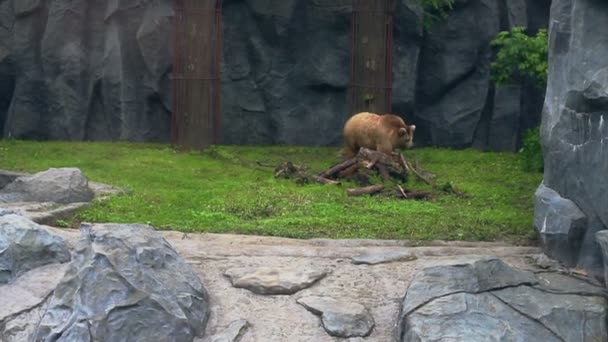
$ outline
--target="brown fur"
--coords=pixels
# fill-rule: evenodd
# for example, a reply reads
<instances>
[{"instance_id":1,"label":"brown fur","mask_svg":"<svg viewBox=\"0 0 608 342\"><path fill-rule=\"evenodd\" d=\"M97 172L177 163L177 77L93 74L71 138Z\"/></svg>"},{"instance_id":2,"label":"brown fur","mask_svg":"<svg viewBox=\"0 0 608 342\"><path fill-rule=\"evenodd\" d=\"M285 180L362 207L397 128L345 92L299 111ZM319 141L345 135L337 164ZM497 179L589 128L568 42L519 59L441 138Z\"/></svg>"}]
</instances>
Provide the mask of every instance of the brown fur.
<instances>
[{"instance_id":1,"label":"brown fur","mask_svg":"<svg viewBox=\"0 0 608 342\"><path fill-rule=\"evenodd\" d=\"M360 148L363 147L382 152L389 155L397 148L409 148L413 146L414 133L416 125L407 125L399 116L391 114L380 115L367 112L362 112L353 116L345 123L344 130L344 142L345 144L343 154L346 158L351 158L355 156Z\"/></svg>"}]
</instances>

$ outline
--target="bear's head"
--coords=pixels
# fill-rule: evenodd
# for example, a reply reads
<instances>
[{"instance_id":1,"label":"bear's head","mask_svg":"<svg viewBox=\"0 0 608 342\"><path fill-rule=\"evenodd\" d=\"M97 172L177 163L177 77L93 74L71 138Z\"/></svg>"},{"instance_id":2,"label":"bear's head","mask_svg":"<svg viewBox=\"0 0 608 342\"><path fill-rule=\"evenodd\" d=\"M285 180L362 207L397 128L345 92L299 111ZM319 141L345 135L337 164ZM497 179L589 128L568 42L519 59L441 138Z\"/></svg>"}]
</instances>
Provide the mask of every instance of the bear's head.
<instances>
[{"instance_id":1,"label":"bear's head","mask_svg":"<svg viewBox=\"0 0 608 342\"><path fill-rule=\"evenodd\" d=\"M416 127L415 125L405 125L405 127L400 127L397 132L396 143L395 141L394 147L405 149L413 147L414 134Z\"/></svg>"}]
</instances>

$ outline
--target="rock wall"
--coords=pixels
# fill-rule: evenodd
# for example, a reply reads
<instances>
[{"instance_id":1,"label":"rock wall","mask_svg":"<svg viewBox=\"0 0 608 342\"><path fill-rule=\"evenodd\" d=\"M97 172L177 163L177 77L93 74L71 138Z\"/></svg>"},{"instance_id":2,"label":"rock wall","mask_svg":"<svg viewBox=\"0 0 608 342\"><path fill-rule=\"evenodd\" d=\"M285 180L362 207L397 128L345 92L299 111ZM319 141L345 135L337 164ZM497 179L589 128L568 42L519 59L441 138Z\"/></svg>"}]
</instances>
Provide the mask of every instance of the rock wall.
<instances>
[{"instance_id":1,"label":"rock wall","mask_svg":"<svg viewBox=\"0 0 608 342\"><path fill-rule=\"evenodd\" d=\"M168 141L170 129L172 17L172 0L102 0L80 1L54 0L0 0L0 129L4 136L33 139ZM224 0L224 39L222 71L222 109L221 142L225 144L276 144L335 145L341 143L341 128L347 116L350 69L351 0L285 0L279 3L260 0ZM475 146L482 149L515 150L523 131L538 124L544 94L526 85L518 85L495 89L489 79L489 67L492 57L489 41L500 31L515 25L526 25L533 31L548 24L549 0L458 0L448 18L424 33L421 10L417 0L398 0L395 15L393 68L394 72L393 110L417 125L417 143L456 147Z\"/></svg>"},{"instance_id":2,"label":"rock wall","mask_svg":"<svg viewBox=\"0 0 608 342\"><path fill-rule=\"evenodd\" d=\"M586 269L594 275L601 276L603 269L600 245L596 242L596 233L608 228L608 194L606 190L608 170L608 122L608 75L608 2L594 0L553 0L551 8L551 23L549 37L549 73L548 84L542 117L541 136L545 159L544 183L537 193L537 204L535 212L536 227L545 241L560 235L562 248L553 252L553 256L572 265ZM575 224L581 215L571 215L565 210L554 210L569 201L584 213L584 222ZM564 216L553 221L557 214Z\"/></svg>"}]
</instances>

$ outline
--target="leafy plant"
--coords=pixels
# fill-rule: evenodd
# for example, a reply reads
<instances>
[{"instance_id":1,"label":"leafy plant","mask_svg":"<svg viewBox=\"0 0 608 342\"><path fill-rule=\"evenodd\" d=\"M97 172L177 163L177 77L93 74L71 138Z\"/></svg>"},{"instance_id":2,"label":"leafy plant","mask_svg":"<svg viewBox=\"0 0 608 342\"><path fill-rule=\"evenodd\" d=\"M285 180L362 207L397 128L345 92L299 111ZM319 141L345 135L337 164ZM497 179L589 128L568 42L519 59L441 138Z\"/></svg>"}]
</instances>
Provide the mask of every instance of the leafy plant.
<instances>
[{"instance_id":1,"label":"leafy plant","mask_svg":"<svg viewBox=\"0 0 608 342\"><path fill-rule=\"evenodd\" d=\"M502 31L498 35L491 43L491 45L498 48L496 59L491 65L491 72L492 78L497 86L515 82L521 82L525 80L530 80L537 86L542 89L546 86L548 69L548 46L547 33L546 29L540 29L535 36L529 36L524 27L517 26L508 31Z\"/></svg>"},{"instance_id":2,"label":"leafy plant","mask_svg":"<svg viewBox=\"0 0 608 342\"><path fill-rule=\"evenodd\" d=\"M59 220L56 220L55 224L57 227L66 228L70 227L70 223L68 221L61 219L57 219Z\"/></svg>"},{"instance_id":3,"label":"leafy plant","mask_svg":"<svg viewBox=\"0 0 608 342\"><path fill-rule=\"evenodd\" d=\"M520 151L520 155L521 159L522 169L527 172L543 172L544 168L544 162L542 149L540 137L540 127L536 127L527 131L524 136L522 149Z\"/></svg>"},{"instance_id":4,"label":"leafy plant","mask_svg":"<svg viewBox=\"0 0 608 342\"><path fill-rule=\"evenodd\" d=\"M432 25L441 20L446 18L448 14L453 8L454 0L421 0L421 4L423 8L423 25L425 30L429 30Z\"/></svg>"}]
</instances>

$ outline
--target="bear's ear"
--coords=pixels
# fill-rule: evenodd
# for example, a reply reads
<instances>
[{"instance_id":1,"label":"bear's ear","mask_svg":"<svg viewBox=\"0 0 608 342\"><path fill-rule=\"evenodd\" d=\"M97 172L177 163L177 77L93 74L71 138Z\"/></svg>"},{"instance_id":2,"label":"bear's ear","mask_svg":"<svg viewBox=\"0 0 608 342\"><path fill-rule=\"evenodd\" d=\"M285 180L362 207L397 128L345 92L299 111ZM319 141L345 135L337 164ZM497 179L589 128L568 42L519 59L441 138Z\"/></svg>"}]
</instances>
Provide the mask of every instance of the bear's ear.
<instances>
[{"instance_id":1,"label":"bear's ear","mask_svg":"<svg viewBox=\"0 0 608 342\"><path fill-rule=\"evenodd\" d=\"M403 127L399 129L398 134L400 137L405 135L407 132L406 128Z\"/></svg>"},{"instance_id":2,"label":"bear's ear","mask_svg":"<svg viewBox=\"0 0 608 342\"><path fill-rule=\"evenodd\" d=\"M416 127L415 125L411 125L410 127L411 131L415 131Z\"/></svg>"}]
</instances>

